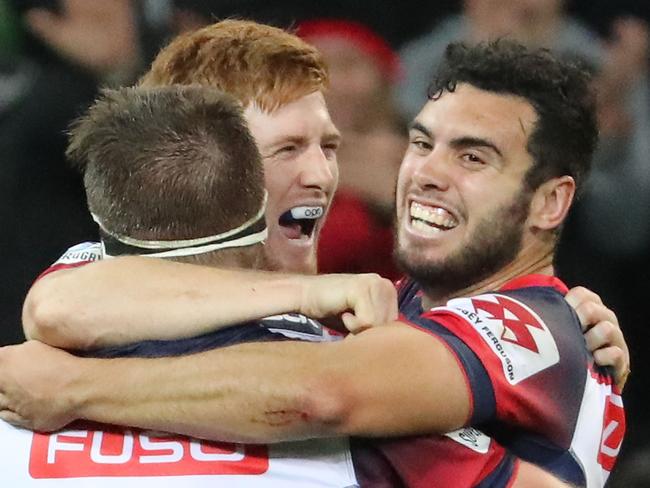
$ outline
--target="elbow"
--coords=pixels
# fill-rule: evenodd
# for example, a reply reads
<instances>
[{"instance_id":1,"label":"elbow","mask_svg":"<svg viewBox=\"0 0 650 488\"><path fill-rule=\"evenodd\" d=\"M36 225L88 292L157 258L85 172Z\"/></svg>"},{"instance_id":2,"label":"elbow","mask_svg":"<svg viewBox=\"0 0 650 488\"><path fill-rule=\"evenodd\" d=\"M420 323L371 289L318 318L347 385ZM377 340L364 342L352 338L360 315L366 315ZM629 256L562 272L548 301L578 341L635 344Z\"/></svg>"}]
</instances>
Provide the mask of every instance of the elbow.
<instances>
[{"instance_id":1,"label":"elbow","mask_svg":"<svg viewBox=\"0 0 650 488\"><path fill-rule=\"evenodd\" d=\"M48 340L56 330L55 322L58 324L56 307L51 306L51 302L48 298L48 293L42 283L36 283L28 293L24 302L22 312L22 320L23 330L27 339L37 340L43 342L48 342Z\"/></svg>"},{"instance_id":2,"label":"elbow","mask_svg":"<svg viewBox=\"0 0 650 488\"><path fill-rule=\"evenodd\" d=\"M350 391L346 386L346 381L330 376L314 380L311 387L305 389L303 405L305 406L303 413L304 420L308 422L315 430L310 434L318 437L327 436L346 436L354 434L357 429L354 424L359 409Z\"/></svg>"},{"instance_id":3,"label":"elbow","mask_svg":"<svg viewBox=\"0 0 650 488\"><path fill-rule=\"evenodd\" d=\"M69 301L64 290L59 287L54 277L45 277L34 285L27 295L23 306L22 315L23 330L27 339L37 340L53 346L69 349L90 349L96 345L98 338L91 336L90 331L85 330L81 334L74 325L79 317L85 313Z\"/></svg>"}]
</instances>

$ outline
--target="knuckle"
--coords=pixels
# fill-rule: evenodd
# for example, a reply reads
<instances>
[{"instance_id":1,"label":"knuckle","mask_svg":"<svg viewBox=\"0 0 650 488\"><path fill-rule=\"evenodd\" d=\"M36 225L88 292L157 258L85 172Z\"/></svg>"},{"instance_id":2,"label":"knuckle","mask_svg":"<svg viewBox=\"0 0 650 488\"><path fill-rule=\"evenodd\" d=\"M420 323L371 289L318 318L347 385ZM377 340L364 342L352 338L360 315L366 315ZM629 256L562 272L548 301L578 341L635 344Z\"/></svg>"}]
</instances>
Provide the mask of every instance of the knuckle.
<instances>
[{"instance_id":1,"label":"knuckle","mask_svg":"<svg viewBox=\"0 0 650 488\"><path fill-rule=\"evenodd\" d=\"M598 348L602 345L600 338L596 331L592 328L592 329L588 330L584 335L587 347L592 351Z\"/></svg>"},{"instance_id":2,"label":"knuckle","mask_svg":"<svg viewBox=\"0 0 650 488\"><path fill-rule=\"evenodd\" d=\"M381 277L378 275L373 273L363 274L363 278L366 283L371 286L375 286L376 284L381 282Z\"/></svg>"},{"instance_id":3,"label":"knuckle","mask_svg":"<svg viewBox=\"0 0 650 488\"><path fill-rule=\"evenodd\" d=\"M621 348L614 346L611 351L611 355L615 363L622 367L626 361L625 360L625 355Z\"/></svg>"},{"instance_id":4,"label":"knuckle","mask_svg":"<svg viewBox=\"0 0 650 488\"><path fill-rule=\"evenodd\" d=\"M587 302L602 303L600 295L593 291L589 289L582 286L576 286L569 291L569 293L574 295L581 301Z\"/></svg>"},{"instance_id":5,"label":"knuckle","mask_svg":"<svg viewBox=\"0 0 650 488\"><path fill-rule=\"evenodd\" d=\"M583 296L586 294L588 294L588 290L585 287L581 286L578 286L574 287L568 292L574 295Z\"/></svg>"},{"instance_id":6,"label":"knuckle","mask_svg":"<svg viewBox=\"0 0 650 488\"><path fill-rule=\"evenodd\" d=\"M609 343L614 337L617 329L611 322L607 321L603 321L598 324L598 326L602 335Z\"/></svg>"},{"instance_id":7,"label":"knuckle","mask_svg":"<svg viewBox=\"0 0 650 488\"><path fill-rule=\"evenodd\" d=\"M612 359L609 353L610 353L609 349L598 349L593 352L593 357L597 364L602 366L607 365L612 365Z\"/></svg>"},{"instance_id":8,"label":"knuckle","mask_svg":"<svg viewBox=\"0 0 650 488\"><path fill-rule=\"evenodd\" d=\"M599 306L596 302L588 301L583 303L580 307L580 309L585 318L589 320L593 320L598 314Z\"/></svg>"}]
</instances>

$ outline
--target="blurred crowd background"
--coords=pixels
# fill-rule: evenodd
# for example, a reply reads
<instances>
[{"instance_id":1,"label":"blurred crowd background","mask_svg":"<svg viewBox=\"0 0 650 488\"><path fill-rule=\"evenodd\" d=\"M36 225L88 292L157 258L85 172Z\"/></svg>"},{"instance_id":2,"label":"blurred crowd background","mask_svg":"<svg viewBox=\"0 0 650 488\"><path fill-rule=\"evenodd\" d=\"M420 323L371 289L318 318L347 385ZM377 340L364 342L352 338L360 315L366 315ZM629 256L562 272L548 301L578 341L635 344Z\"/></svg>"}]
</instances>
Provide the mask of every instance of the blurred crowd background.
<instances>
[{"instance_id":1,"label":"blurred crowd background","mask_svg":"<svg viewBox=\"0 0 650 488\"><path fill-rule=\"evenodd\" d=\"M133 84L161 46L177 33L227 17L248 18L294 29L322 51L330 67L331 83L327 96L332 118L345 136L339 158L341 170L340 187L321 241L321 271L375 271L393 279L399 275L391 261L393 187L405 142L405 126L423 104L429 79L448 42L462 39L470 42L508 35L532 46L547 46L593 70L598 98L601 141L588 187L576 205L564 233L557 261L559 275L570 285L580 284L595 290L618 315L631 350L633 371L624 395L628 413L628 435L611 486L648 486L650 417L644 402L650 382L644 351L650 347L646 281L650 274L650 123L649 38L650 0L419 0L0 0L0 259L0 345L21 342L20 309L24 295L36 276L73 243L97 239L97 231L86 210L80 178L65 165L65 127L91 102L101 87Z\"/></svg>"}]
</instances>

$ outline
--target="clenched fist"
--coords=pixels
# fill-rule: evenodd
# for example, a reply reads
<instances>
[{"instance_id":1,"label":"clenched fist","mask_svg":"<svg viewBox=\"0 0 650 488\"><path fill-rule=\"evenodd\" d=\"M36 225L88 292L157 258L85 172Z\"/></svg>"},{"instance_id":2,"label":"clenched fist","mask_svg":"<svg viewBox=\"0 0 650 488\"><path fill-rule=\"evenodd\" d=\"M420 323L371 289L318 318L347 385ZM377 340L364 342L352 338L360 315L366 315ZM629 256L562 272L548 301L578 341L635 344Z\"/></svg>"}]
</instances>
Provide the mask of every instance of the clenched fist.
<instances>
[{"instance_id":1,"label":"clenched fist","mask_svg":"<svg viewBox=\"0 0 650 488\"><path fill-rule=\"evenodd\" d=\"M75 357L63 351L36 341L30 341L20 345L0 348L0 418L16 426L39 431L52 431L60 429L75 419L73 408L74 402L69 399L66 389L75 371Z\"/></svg>"},{"instance_id":2,"label":"clenched fist","mask_svg":"<svg viewBox=\"0 0 650 488\"><path fill-rule=\"evenodd\" d=\"M394 321L397 317L397 296L395 288L392 283L376 274L331 274L329 275L309 276L301 277L302 283L302 291L300 312L310 317L319 318L341 314L345 326L353 333L358 332L366 328Z\"/></svg>"}]
</instances>

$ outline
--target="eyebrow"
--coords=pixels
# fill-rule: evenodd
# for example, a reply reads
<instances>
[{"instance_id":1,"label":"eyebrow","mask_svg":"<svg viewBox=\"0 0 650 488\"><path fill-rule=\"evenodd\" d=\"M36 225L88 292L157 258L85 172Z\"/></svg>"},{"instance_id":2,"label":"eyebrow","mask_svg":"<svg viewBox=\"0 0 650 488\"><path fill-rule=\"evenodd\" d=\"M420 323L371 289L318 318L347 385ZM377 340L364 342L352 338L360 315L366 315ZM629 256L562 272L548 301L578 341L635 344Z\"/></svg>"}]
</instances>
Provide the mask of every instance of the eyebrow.
<instances>
[{"instance_id":1,"label":"eyebrow","mask_svg":"<svg viewBox=\"0 0 650 488\"><path fill-rule=\"evenodd\" d=\"M503 157L503 155L501 151L496 144L489 140L484 138L472 137L467 136L454 139L450 142L450 145L455 148L476 147L480 147L490 149L495 152L498 156Z\"/></svg>"},{"instance_id":2,"label":"eyebrow","mask_svg":"<svg viewBox=\"0 0 650 488\"><path fill-rule=\"evenodd\" d=\"M277 137L276 140L271 143L272 146L288 142L297 144L304 143L307 138L302 135L297 135L285 134ZM342 137L339 131L332 131L322 136L322 140L326 142L340 141Z\"/></svg>"},{"instance_id":3,"label":"eyebrow","mask_svg":"<svg viewBox=\"0 0 650 488\"><path fill-rule=\"evenodd\" d=\"M281 135L276 138L267 146L272 147L276 147L274 146L290 143L299 145L305 142L306 138L302 136L296 136L287 134L285 135Z\"/></svg>"},{"instance_id":4,"label":"eyebrow","mask_svg":"<svg viewBox=\"0 0 650 488\"><path fill-rule=\"evenodd\" d=\"M333 131L323 136L323 140L327 143L335 142L340 143L342 139L342 137L341 133L337 131Z\"/></svg>"},{"instance_id":5,"label":"eyebrow","mask_svg":"<svg viewBox=\"0 0 650 488\"><path fill-rule=\"evenodd\" d=\"M450 143L450 145L455 148L476 147L481 147L490 149L503 158L503 154L496 144L488 139L478 137L466 136L454 139ZM432 132L418 121L412 121L408 127L409 131L414 130L422 133L430 139L434 139Z\"/></svg>"},{"instance_id":6,"label":"eyebrow","mask_svg":"<svg viewBox=\"0 0 650 488\"><path fill-rule=\"evenodd\" d=\"M414 130L418 131L430 138L434 138L431 132L426 127L416 120L409 124L408 129L409 131Z\"/></svg>"}]
</instances>

